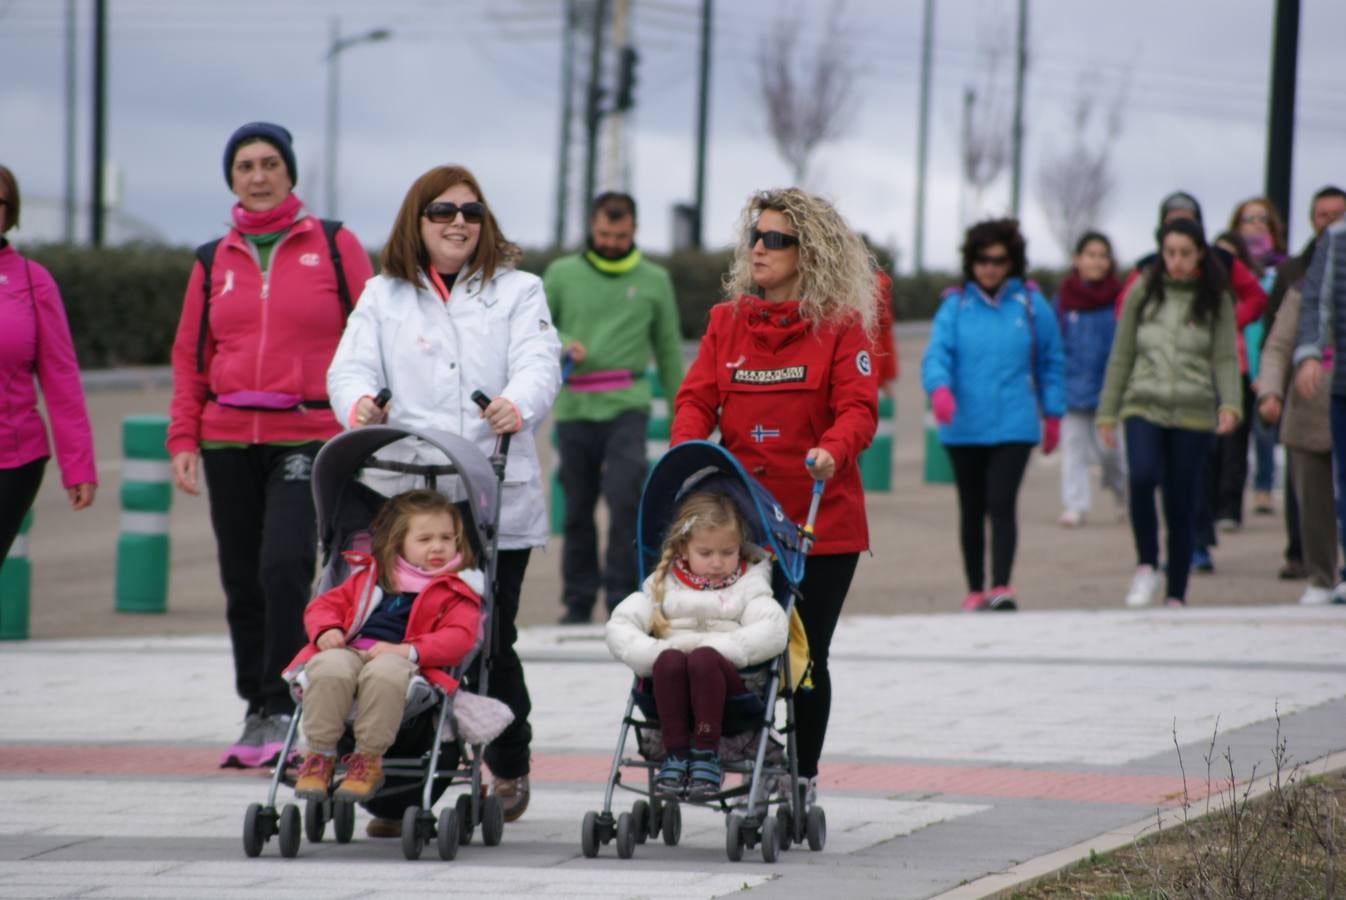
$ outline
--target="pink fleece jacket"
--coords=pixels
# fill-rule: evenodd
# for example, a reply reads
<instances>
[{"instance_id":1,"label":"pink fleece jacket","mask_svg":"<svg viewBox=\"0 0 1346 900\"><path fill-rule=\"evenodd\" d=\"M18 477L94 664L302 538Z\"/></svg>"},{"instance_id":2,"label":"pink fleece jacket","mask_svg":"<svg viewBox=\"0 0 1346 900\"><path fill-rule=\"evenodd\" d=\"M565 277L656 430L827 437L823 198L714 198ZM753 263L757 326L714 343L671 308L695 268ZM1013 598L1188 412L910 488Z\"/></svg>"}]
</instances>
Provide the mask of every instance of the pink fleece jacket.
<instances>
[{"instance_id":1,"label":"pink fleece jacket","mask_svg":"<svg viewBox=\"0 0 1346 900\"><path fill-rule=\"evenodd\" d=\"M51 454L46 429L37 409L37 383L40 383L56 447L56 455L65 488L97 481L92 433L70 332L57 285L44 267L23 258L11 245L0 246L0 469L14 468Z\"/></svg>"}]
</instances>

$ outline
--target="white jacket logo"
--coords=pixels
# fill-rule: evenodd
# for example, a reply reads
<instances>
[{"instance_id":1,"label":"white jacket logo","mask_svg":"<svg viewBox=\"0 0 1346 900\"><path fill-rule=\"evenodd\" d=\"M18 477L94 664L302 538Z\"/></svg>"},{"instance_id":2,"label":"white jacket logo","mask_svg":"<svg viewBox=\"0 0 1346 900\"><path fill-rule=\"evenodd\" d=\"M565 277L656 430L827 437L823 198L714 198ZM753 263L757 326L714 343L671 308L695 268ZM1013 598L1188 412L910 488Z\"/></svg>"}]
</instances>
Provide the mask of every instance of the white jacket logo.
<instances>
[{"instance_id":1,"label":"white jacket logo","mask_svg":"<svg viewBox=\"0 0 1346 900\"><path fill-rule=\"evenodd\" d=\"M308 267L317 267L320 263L321 259L318 253L306 253L300 256L299 261L300 264Z\"/></svg>"}]
</instances>

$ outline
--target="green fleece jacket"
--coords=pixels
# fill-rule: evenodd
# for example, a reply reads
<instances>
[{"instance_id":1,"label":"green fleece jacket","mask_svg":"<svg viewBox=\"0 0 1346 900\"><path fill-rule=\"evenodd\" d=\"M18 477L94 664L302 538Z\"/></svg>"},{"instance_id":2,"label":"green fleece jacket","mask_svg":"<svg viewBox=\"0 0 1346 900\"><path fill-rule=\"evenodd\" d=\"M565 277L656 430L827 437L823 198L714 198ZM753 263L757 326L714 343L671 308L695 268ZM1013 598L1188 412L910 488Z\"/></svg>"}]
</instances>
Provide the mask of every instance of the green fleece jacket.
<instances>
[{"instance_id":1,"label":"green fleece jacket","mask_svg":"<svg viewBox=\"0 0 1346 900\"><path fill-rule=\"evenodd\" d=\"M602 272L581 253L558 258L547 267L543 279L548 306L563 346L574 339L586 349L585 361L575 366L572 375L617 370L633 372L634 380L628 387L598 392L580 392L563 385L552 410L557 421L610 421L629 409L649 411L652 390L643 375L653 354L664 395L671 402L678 389L683 374L680 327L671 279L665 268L644 259L634 250L635 255L615 263L599 261L614 272Z\"/></svg>"},{"instance_id":2,"label":"green fleece jacket","mask_svg":"<svg viewBox=\"0 0 1346 900\"><path fill-rule=\"evenodd\" d=\"M1124 299L1096 415L1096 424L1109 425L1136 415L1159 426L1213 432L1219 410L1226 409L1241 419L1241 386L1236 341L1236 326L1232 296L1224 294L1214 322L1196 323L1192 314L1195 282L1180 282L1165 278L1163 302L1150 304L1142 320L1138 312L1148 278L1138 277Z\"/></svg>"}]
</instances>

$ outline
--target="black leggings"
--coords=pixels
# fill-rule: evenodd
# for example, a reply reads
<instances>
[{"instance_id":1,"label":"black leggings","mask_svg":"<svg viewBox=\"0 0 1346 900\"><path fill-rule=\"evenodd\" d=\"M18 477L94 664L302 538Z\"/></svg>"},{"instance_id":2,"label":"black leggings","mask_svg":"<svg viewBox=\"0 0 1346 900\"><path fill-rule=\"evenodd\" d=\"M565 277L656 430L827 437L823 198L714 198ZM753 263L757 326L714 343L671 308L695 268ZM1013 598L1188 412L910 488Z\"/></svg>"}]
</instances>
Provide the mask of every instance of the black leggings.
<instances>
[{"instance_id":1,"label":"black leggings","mask_svg":"<svg viewBox=\"0 0 1346 900\"><path fill-rule=\"evenodd\" d=\"M1033 445L1028 443L1005 443L993 445L958 445L946 446L955 474L960 511L960 540L969 592L979 592L985 589L985 520L989 516L991 523L992 587L1009 586L1017 544L1017 497Z\"/></svg>"},{"instance_id":2,"label":"black leggings","mask_svg":"<svg viewBox=\"0 0 1346 900\"><path fill-rule=\"evenodd\" d=\"M516 620L519 609L521 589L531 552L529 548L498 551L494 598L495 640L489 662L488 695L505 703L515 715L514 721L484 750L484 759L494 775L502 779L512 779L527 775L530 770L531 725L528 720L531 709L531 701L524 677L523 667L515 649L518 634Z\"/></svg>"},{"instance_id":3,"label":"black leggings","mask_svg":"<svg viewBox=\"0 0 1346 900\"><path fill-rule=\"evenodd\" d=\"M0 469L0 564L5 559L19 531L23 519L33 503L43 477L47 457L40 458L13 468Z\"/></svg>"}]
</instances>

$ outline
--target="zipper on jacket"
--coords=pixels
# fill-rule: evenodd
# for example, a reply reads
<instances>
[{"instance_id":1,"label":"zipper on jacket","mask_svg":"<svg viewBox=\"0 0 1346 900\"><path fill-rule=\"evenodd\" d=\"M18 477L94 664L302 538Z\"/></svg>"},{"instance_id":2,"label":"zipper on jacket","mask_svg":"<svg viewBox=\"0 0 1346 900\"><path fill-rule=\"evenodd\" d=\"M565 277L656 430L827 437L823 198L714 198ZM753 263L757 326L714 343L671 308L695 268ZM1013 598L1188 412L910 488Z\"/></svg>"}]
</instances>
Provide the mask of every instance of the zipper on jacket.
<instances>
[{"instance_id":1,"label":"zipper on jacket","mask_svg":"<svg viewBox=\"0 0 1346 900\"><path fill-rule=\"evenodd\" d=\"M262 270L259 254L256 247L244 239L259 268L262 283L261 294L261 323L254 379L254 390L264 390L261 382L262 368L268 334L269 314L269 288L270 266ZM294 232L293 224L273 247L269 259L273 265L281 248ZM261 412L253 412L253 444L260 443Z\"/></svg>"}]
</instances>

